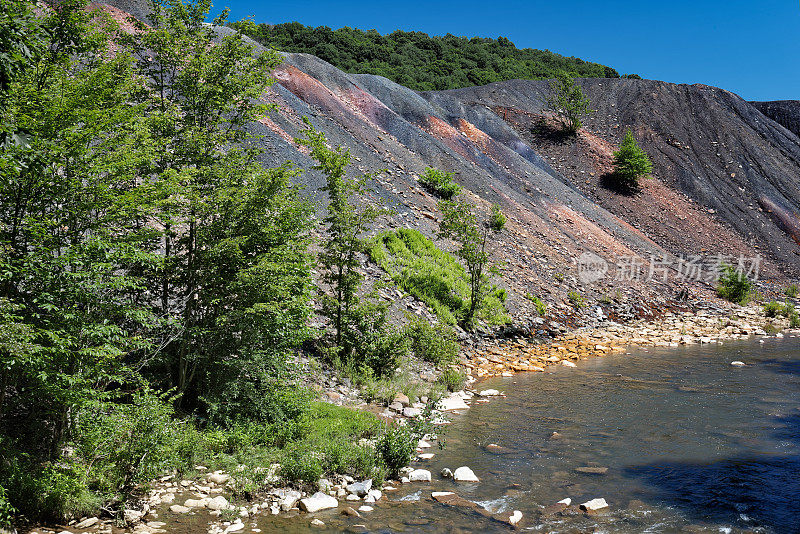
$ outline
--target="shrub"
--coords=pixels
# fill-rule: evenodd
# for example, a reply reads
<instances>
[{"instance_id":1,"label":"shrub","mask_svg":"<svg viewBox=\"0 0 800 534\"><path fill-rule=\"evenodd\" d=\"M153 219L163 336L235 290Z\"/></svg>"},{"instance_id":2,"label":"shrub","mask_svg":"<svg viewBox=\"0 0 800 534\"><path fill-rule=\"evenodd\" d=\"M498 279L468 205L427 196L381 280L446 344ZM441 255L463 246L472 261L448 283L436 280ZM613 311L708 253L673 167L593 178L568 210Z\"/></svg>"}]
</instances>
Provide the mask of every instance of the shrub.
<instances>
[{"instance_id":1,"label":"shrub","mask_svg":"<svg viewBox=\"0 0 800 534\"><path fill-rule=\"evenodd\" d=\"M390 275L395 284L430 307L441 322L451 326L463 318L469 305L470 281L466 271L452 255L438 248L435 243L416 230L410 229L400 229L395 232L390 231L381 233L372 241L369 252L371 259ZM503 291L495 286L491 286L489 295L484 298L478 315L492 324L503 324L509 321L502 302Z\"/></svg>"},{"instance_id":2,"label":"shrub","mask_svg":"<svg viewBox=\"0 0 800 534\"><path fill-rule=\"evenodd\" d=\"M12 526L12 521L16 513L15 509L8 500L6 490L0 485L0 529L5 529L10 530Z\"/></svg>"},{"instance_id":3,"label":"shrub","mask_svg":"<svg viewBox=\"0 0 800 534\"><path fill-rule=\"evenodd\" d=\"M490 227L495 231L499 231L503 229L507 220L505 215L501 212L499 204L493 204L488 222Z\"/></svg>"},{"instance_id":4,"label":"shrub","mask_svg":"<svg viewBox=\"0 0 800 534\"><path fill-rule=\"evenodd\" d=\"M578 293L574 291L569 291L567 295L568 299L573 306L576 310L585 307L585 301L583 297Z\"/></svg>"},{"instance_id":5,"label":"shrub","mask_svg":"<svg viewBox=\"0 0 800 534\"><path fill-rule=\"evenodd\" d=\"M540 298L529 293L526 293L526 298L531 301L534 305L538 315L543 317L546 315L547 307L546 303L541 300Z\"/></svg>"},{"instance_id":6,"label":"shrub","mask_svg":"<svg viewBox=\"0 0 800 534\"><path fill-rule=\"evenodd\" d=\"M789 316L789 326L792 328L799 328L800 326L800 317L796 311Z\"/></svg>"},{"instance_id":7,"label":"shrub","mask_svg":"<svg viewBox=\"0 0 800 534\"><path fill-rule=\"evenodd\" d=\"M778 302L774 300L764 304L764 312L766 317L773 318L783 311L783 306Z\"/></svg>"},{"instance_id":8,"label":"shrub","mask_svg":"<svg viewBox=\"0 0 800 534\"><path fill-rule=\"evenodd\" d=\"M451 199L458 194L461 190L460 186L453 181L453 173L442 171L434 168L428 167L419 179L420 184L432 193L441 198L447 200Z\"/></svg>"},{"instance_id":9,"label":"shrub","mask_svg":"<svg viewBox=\"0 0 800 534\"><path fill-rule=\"evenodd\" d=\"M442 370L436 381L447 388L447 390L452 392L459 391L463 388L467 378L466 374L461 370L449 366Z\"/></svg>"},{"instance_id":10,"label":"shrub","mask_svg":"<svg viewBox=\"0 0 800 534\"><path fill-rule=\"evenodd\" d=\"M460 348L455 331L449 326L442 324L433 325L421 318L414 317L405 328L405 332L408 337L412 351L417 358L439 365L453 362L458 355Z\"/></svg>"},{"instance_id":11,"label":"shrub","mask_svg":"<svg viewBox=\"0 0 800 534\"><path fill-rule=\"evenodd\" d=\"M785 317L789 318L792 315L796 313L794 304L790 303L785 303L781 311L781 314Z\"/></svg>"},{"instance_id":12,"label":"shrub","mask_svg":"<svg viewBox=\"0 0 800 534\"><path fill-rule=\"evenodd\" d=\"M620 150L614 153L614 172L612 176L615 180L617 185L625 189L632 190L637 189L639 178L648 175L652 170L652 164L646 152L640 148L629 129L626 133L620 146Z\"/></svg>"},{"instance_id":13,"label":"shrub","mask_svg":"<svg viewBox=\"0 0 800 534\"><path fill-rule=\"evenodd\" d=\"M798 285L793 283L788 286L785 290L785 295L788 297L792 298L796 298L798 294Z\"/></svg>"},{"instance_id":14,"label":"shrub","mask_svg":"<svg viewBox=\"0 0 800 534\"><path fill-rule=\"evenodd\" d=\"M409 464L415 452L419 437L410 427L410 424L405 426L396 426L388 427L384 433L379 437L376 448L377 453L387 468L390 475L396 477L402 468Z\"/></svg>"},{"instance_id":15,"label":"shrub","mask_svg":"<svg viewBox=\"0 0 800 534\"><path fill-rule=\"evenodd\" d=\"M324 472L320 459L315 453L304 448L293 448L287 452L282 461L280 471L281 477L288 482L300 482L308 484L315 484L320 479Z\"/></svg>"},{"instance_id":16,"label":"shrub","mask_svg":"<svg viewBox=\"0 0 800 534\"><path fill-rule=\"evenodd\" d=\"M344 336L348 349L352 351L355 362L359 367L364 366L369 367L376 377L391 376L395 371L401 358L407 356L409 351L408 343L402 331L389 323L384 305L368 302L360 305L354 310L350 312L351 317L347 331Z\"/></svg>"},{"instance_id":17,"label":"shrub","mask_svg":"<svg viewBox=\"0 0 800 534\"><path fill-rule=\"evenodd\" d=\"M736 270L731 265L723 265L722 272L718 282L717 293L720 297L737 304L743 305L747 303L751 297L752 289L752 284L747 278L745 274Z\"/></svg>"}]
</instances>

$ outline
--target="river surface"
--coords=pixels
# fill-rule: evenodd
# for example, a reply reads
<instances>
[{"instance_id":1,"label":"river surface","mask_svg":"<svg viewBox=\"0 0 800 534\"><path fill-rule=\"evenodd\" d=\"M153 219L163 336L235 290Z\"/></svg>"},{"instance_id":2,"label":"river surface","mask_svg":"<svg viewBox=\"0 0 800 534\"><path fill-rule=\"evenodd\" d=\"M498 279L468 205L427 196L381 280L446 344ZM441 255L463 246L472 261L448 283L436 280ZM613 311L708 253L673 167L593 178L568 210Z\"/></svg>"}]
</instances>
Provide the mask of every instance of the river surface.
<instances>
[{"instance_id":1,"label":"river surface","mask_svg":"<svg viewBox=\"0 0 800 534\"><path fill-rule=\"evenodd\" d=\"M388 495L361 519L343 518L337 510L314 514L326 523L324 529L382 532L508 532L510 528L475 514L433 503L430 491L452 491L493 511L520 510L525 514L520 529L538 532L754 532L787 533L800 532L800 338L790 337L664 349L631 349L630 353L580 361L577 368L553 366L543 373L529 373L481 382L478 389L496 388L508 396L478 403L461 415L454 415L442 436L445 445L432 460L414 465L433 471L433 484L412 483ZM609 504L608 511L600 515L540 518L541 509L569 496L575 505L602 496ZM259 519L261 532L297 532L309 529L310 516ZM480 484L460 484L438 477L442 467L454 468L469 465L481 480ZM606 475L583 474L575 470L581 467L608 467ZM493 443L505 448L500 454L485 447ZM746 368L729 365L735 359L747 362Z\"/></svg>"}]
</instances>

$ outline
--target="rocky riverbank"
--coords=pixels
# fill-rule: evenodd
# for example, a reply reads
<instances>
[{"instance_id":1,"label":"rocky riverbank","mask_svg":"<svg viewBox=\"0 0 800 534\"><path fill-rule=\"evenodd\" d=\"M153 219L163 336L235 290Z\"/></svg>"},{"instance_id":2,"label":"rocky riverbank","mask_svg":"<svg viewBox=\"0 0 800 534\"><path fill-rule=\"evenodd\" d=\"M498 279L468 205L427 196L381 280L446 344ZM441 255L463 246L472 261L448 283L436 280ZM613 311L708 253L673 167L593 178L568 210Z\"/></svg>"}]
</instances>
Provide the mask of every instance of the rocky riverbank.
<instances>
[{"instance_id":1,"label":"rocky riverbank","mask_svg":"<svg viewBox=\"0 0 800 534\"><path fill-rule=\"evenodd\" d=\"M124 531L139 534L157 534L171 530L172 525L184 523L191 516L195 531L199 528L198 518L208 534L226 534L236 532L259 532L259 516L295 517L308 526L323 528L326 524L317 513L336 509L338 517L352 527L352 519L365 518L394 492L411 486L428 484L435 478L453 478L454 482L480 483L472 470L464 466L434 474L424 466L432 457L436 436L428 435L417 444L416 456L411 466L403 470L401 478L373 488L372 480L359 481L345 475L320 480L315 491L303 491L296 488L278 486L280 465L270 466L271 478L277 486L245 503L237 503L231 498L236 478L222 471L210 472L203 466L195 466L196 477L182 480L170 475L153 482L137 508L125 510L122 522L94 517L82 518L60 528L39 528L28 532L39 534L68 534L84 532L107 534L121 531L120 524L125 524ZM473 402L486 402L502 393L492 389L481 390L478 380L494 376L509 376L521 372L540 372L550 365L575 367L578 360L624 351L630 346L653 347L673 347L692 344L717 343L757 336L774 335L780 337L789 326L787 318L766 318L762 307L753 306L666 314L655 322L636 321L625 324L607 322L597 327L568 332L548 342L508 341L466 351L460 362L471 376L468 388L439 400L433 413L433 423L448 424L447 414L466 411ZM480 506L459 496L457 491L431 492L429 498L443 505L462 507L513 527L521 523L522 515L517 510L497 515L481 510ZM380 415L400 421L420 417L426 405L399 393ZM568 503L558 503L553 507L571 509ZM595 513L588 502L584 513Z\"/></svg>"},{"instance_id":2,"label":"rocky riverbank","mask_svg":"<svg viewBox=\"0 0 800 534\"><path fill-rule=\"evenodd\" d=\"M639 320L626 323L606 322L596 327L574 331L559 336L548 342L524 340L499 342L493 346L483 347L465 353L460 363L477 379L497 376L511 376L519 372L541 372L549 365L575 366L575 361L616 352L625 352L629 346L652 347L677 347L681 345L716 343L770 334L783 335L779 332L789 328L789 320L783 317L766 318L762 306L752 305L745 307L713 309L694 312L668 313L656 321Z\"/></svg>"}]
</instances>

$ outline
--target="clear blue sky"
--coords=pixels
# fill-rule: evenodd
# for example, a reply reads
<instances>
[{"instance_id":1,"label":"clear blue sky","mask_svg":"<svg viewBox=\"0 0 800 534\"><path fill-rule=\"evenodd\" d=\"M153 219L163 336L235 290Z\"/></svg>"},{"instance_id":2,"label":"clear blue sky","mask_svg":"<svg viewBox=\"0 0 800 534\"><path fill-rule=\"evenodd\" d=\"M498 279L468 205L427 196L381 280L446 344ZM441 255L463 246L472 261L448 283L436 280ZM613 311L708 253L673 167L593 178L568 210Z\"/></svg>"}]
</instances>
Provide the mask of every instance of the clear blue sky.
<instances>
[{"instance_id":1,"label":"clear blue sky","mask_svg":"<svg viewBox=\"0 0 800 534\"><path fill-rule=\"evenodd\" d=\"M800 99L800 2L796 0L727 1L717 0L630 1L610 0L530 0L448 0L440 1L398 0L393 2L348 0L337 2L318 0L263 2L252 0L215 0L215 13L225 6L230 7L232 21L252 15L256 22L278 23L296 21L313 26L326 25L334 29L344 26L377 30L383 34L397 30L422 31L432 35L453 34L463 36L508 37L520 48L540 48L609 65L621 73L637 73L643 77L679 83L703 83L728 89L749 100Z\"/></svg>"}]
</instances>

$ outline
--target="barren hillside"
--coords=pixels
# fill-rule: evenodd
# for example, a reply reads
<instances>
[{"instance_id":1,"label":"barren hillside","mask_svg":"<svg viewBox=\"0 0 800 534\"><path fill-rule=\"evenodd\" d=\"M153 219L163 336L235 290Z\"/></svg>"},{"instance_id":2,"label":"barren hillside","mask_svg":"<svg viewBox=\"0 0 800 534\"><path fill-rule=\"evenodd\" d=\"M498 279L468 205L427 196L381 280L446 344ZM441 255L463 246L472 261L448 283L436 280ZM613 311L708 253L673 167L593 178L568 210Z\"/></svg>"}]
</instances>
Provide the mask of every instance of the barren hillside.
<instances>
[{"instance_id":1,"label":"barren hillside","mask_svg":"<svg viewBox=\"0 0 800 534\"><path fill-rule=\"evenodd\" d=\"M510 288L510 306L516 322L528 324L534 315L524 294L539 295L554 304L557 315L568 318L575 313L567 303L567 291L577 288L591 304L582 314L595 315L596 303L612 315L649 315L685 288L694 296L712 296L713 285L702 282L676 282L674 269L667 280L645 281L649 259L665 257L674 266L678 255L766 256L762 274L779 279L796 276L800 269L797 240L800 236L800 139L736 95L713 87L676 85L657 81L617 79L588 79L580 81L597 112L586 121L586 127L576 139L557 139L538 128L547 81L513 81L451 91L418 93L379 76L347 74L309 54L286 54L285 63L274 72L277 83L265 97L279 108L255 126L261 135L262 161L269 166L291 161L306 171L301 178L311 195L322 183L310 160L294 140L301 132L305 116L334 144L349 147L353 157L352 174L380 171L372 186L395 210L395 215L379 227L414 227L433 237L437 221L436 199L418 186L416 178L428 165L454 172L457 180L483 209L497 201L509 217L509 224L494 243L496 254L505 264L502 284ZM654 174L637 196L622 196L602 186L613 149L629 126L655 162ZM577 258L589 251L610 263L608 275L591 284L577 283ZM644 265L640 280L615 277L617 262L634 256ZM364 265L368 273L380 274L376 266ZM115 0L120 9L137 10Z\"/></svg>"}]
</instances>

